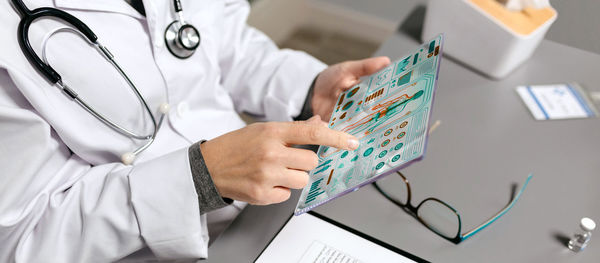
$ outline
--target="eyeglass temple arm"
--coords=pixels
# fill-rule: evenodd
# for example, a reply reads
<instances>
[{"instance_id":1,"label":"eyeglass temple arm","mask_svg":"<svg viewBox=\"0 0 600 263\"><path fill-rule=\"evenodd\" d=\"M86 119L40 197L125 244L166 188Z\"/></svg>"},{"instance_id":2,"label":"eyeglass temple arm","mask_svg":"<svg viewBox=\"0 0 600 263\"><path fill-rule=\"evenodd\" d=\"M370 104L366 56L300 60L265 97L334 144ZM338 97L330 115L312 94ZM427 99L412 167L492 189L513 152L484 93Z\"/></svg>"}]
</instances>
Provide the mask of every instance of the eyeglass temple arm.
<instances>
[{"instance_id":1,"label":"eyeglass temple arm","mask_svg":"<svg viewBox=\"0 0 600 263\"><path fill-rule=\"evenodd\" d=\"M495 221L511 209L524 191L528 183L532 177L532 174L529 174L525 182L517 194L512 200L512 201L500 211L493 216L485 222L461 236L461 239L464 240L470 237L486 227Z\"/></svg>"}]
</instances>

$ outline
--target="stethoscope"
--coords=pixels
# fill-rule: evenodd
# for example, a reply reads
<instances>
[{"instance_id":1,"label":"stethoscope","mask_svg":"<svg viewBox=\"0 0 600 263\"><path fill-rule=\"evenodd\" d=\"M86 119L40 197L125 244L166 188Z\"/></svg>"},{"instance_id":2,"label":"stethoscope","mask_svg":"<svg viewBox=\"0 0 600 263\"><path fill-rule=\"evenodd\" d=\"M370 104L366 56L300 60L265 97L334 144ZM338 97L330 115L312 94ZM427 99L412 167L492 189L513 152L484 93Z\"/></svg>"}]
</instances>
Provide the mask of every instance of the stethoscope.
<instances>
[{"instance_id":1,"label":"stethoscope","mask_svg":"<svg viewBox=\"0 0 600 263\"><path fill-rule=\"evenodd\" d=\"M169 111L170 107L168 103L162 103L159 108L160 117L157 121L146 101L128 76L114 58L113 54L99 42L97 37L87 25L75 17L63 11L54 8L44 7L31 10L26 7L22 0L12 0L13 5L21 15L21 20L18 27L18 40L23 53L34 67L49 81L54 84L70 99L74 101L99 120L124 136L140 140L147 140L144 144L133 151L122 154L121 161L127 165L132 164L137 155L149 147L155 139L165 115ZM97 111L91 106L72 89L63 82L61 76L48 64L45 49L47 41L52 35L65 30L76 32L92 45L110 62L126 81L152 120L153 129L151 134L145 135L133 132L116 123ZM165 31L165 42L168 49L174 56L182 59L190 57L200 44L200 35L197 29L184 21L180 0L174 0L174 9L177 16L175 21L168 25ZM58 19L68 23L75 28L60 28L47 34L42 43L42 54L43 60L38 56L31 46L29 39L29 28L35 19L46 17Z\"/></svg>"}]
</instances>

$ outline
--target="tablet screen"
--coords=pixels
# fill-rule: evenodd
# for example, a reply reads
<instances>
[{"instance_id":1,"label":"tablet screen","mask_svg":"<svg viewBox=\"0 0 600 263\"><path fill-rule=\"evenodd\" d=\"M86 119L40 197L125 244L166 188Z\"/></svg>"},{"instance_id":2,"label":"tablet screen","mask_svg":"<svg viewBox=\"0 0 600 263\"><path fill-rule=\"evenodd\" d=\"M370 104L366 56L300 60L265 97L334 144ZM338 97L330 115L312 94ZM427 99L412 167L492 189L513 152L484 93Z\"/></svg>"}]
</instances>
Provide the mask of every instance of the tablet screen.
<instances>
[{"instance_id":1,"label":"tablet screen","mask_svg":"<svg viewBox=\"0 0 600 263\"><path fill-rule=\"evenodd\" d=\"M360 187L410 164L414 161L421 159L425 151L428 126L441 57L443 35L439 35L416 49L414 52L392 63L380 71L368 77L362 82L342 93L339 97L329 122L329 128L346 132L359 138L360 145L358 149L350 151L321 146L318 150L319 165L309 173L309 183L303 190L295 211L296 216L330 200L355 190Z\"/></svg>"}]
</instances>

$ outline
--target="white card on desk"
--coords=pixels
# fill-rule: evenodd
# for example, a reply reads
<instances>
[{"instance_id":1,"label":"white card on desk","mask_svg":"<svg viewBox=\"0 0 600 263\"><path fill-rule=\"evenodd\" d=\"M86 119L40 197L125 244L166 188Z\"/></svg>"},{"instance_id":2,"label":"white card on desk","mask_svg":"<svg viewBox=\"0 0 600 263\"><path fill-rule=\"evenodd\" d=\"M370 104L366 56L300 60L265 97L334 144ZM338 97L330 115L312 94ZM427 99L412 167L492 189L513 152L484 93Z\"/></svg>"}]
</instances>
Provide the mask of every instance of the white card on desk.
<instances>
[{"instance_id":1,"label":"white card on desk","mask_svg":"<svg viewBox=\"0 0 600 263\"><path fill-rule=\"evenodd\" d=\"M517 92L528 108L536 120L564 119L577 118L588 118L597 116L598 113L581 88L575 84L556 84L554 85L524 86L517 87Z\"/></svg>"}]
</instances>

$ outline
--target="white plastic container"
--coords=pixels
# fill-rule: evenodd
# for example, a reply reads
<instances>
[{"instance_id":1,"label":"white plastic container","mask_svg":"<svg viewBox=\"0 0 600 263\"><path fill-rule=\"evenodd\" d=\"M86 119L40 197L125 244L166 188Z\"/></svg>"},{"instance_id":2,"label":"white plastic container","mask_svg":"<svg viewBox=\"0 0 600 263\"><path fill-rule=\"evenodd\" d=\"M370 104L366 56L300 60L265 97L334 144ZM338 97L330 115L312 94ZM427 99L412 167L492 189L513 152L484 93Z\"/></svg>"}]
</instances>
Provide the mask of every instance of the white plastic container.
<instances>
[{"instance_id":1,"label":"white plastic container","mask_svg":"<svg viewBox=\"0 0 600 263\"><path fill-rule=\"evenodd\" d=\"M532 33L525 35L516 33L499 21L468 0L430 0L428 4L421 39L429 39L440 33L445 33L445 42L444 53L462 62L473 69L493 78L500 79L506 76L531 56L543 38L548 29L556 19L557 14L554 10L554 16L537 28Z\"/></svg>"}]
</instances>

